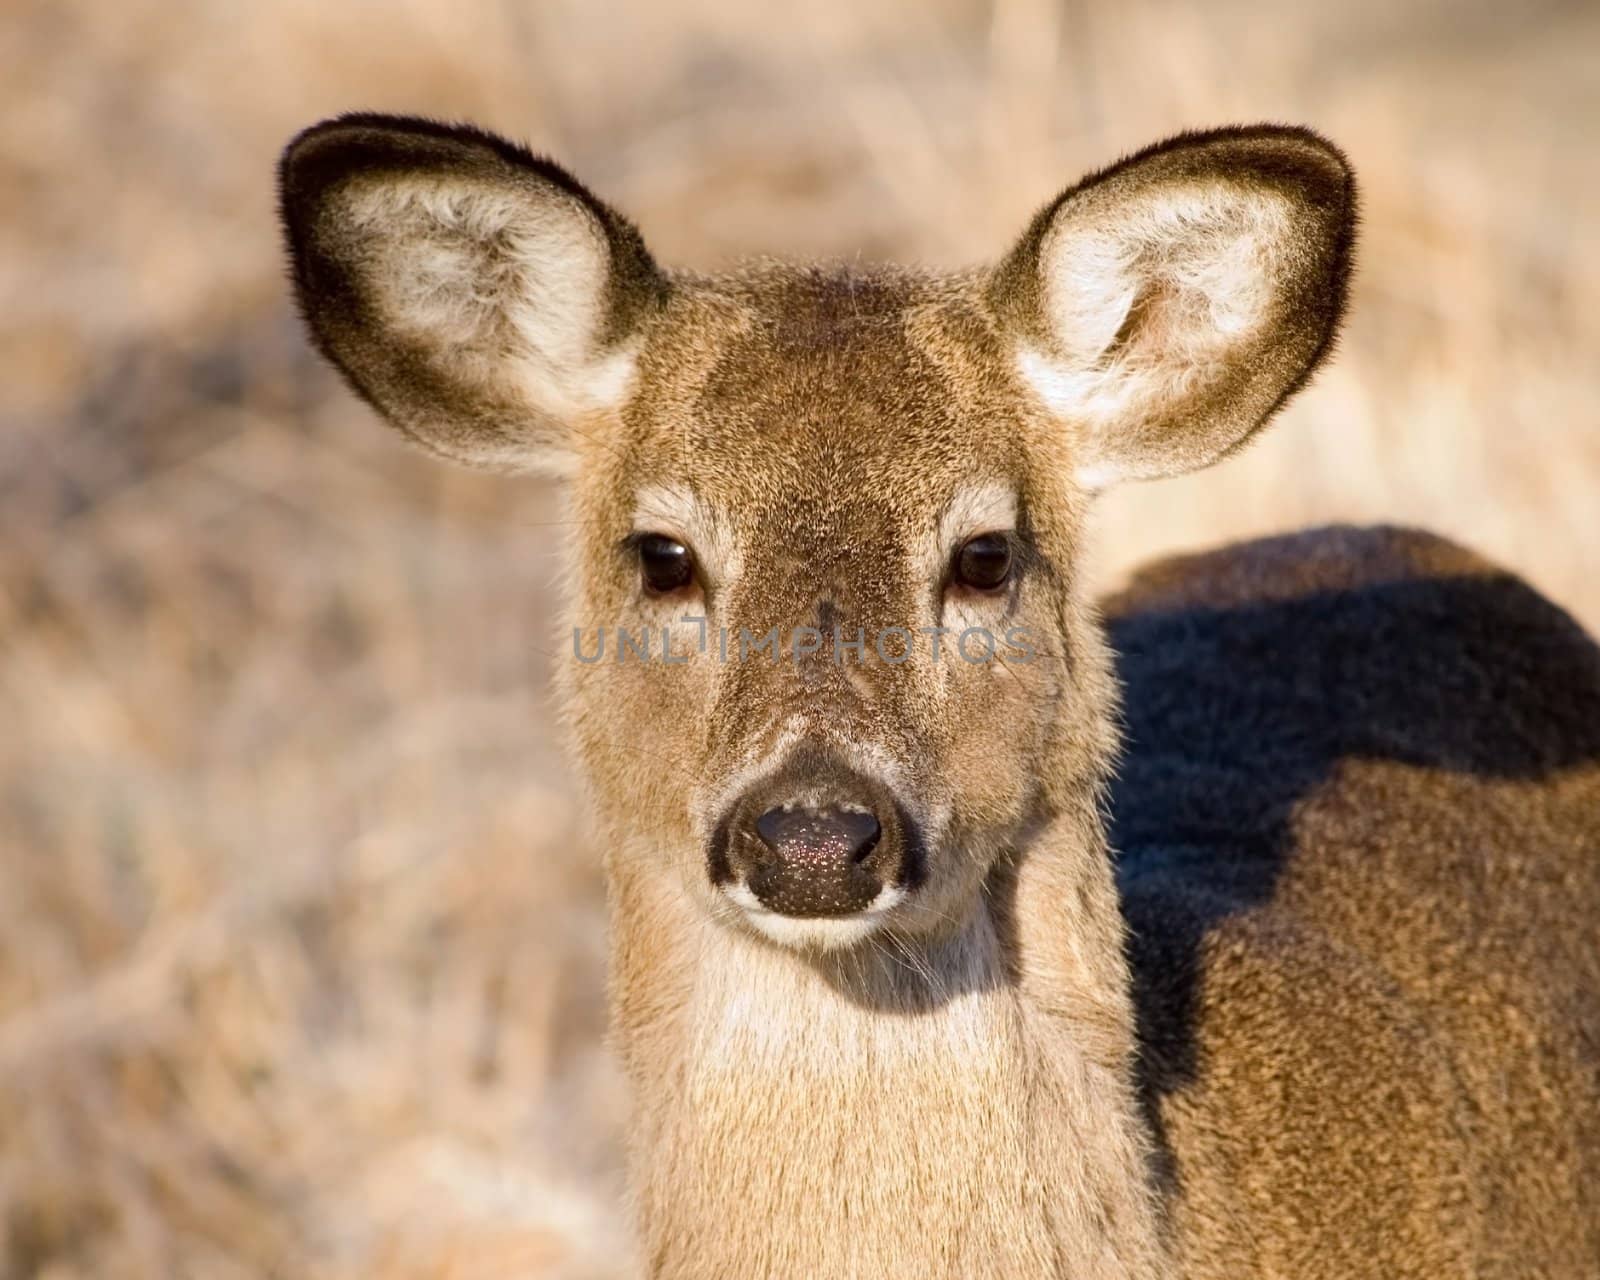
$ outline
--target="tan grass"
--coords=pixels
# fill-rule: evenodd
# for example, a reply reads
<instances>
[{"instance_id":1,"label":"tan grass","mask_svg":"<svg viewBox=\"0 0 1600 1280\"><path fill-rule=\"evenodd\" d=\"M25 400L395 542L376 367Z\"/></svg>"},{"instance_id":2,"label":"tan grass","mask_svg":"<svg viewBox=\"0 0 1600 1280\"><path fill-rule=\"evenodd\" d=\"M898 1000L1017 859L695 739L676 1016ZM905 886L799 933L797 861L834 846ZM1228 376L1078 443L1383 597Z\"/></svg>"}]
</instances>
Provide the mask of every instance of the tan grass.
<instances>
[{"instance_id":1,"label":"tan grass","mask_svg":"<svg viewBox=\"0 0 1600 1280\"><path fill-rule=\"evenodd\" d=\"M1600 174L1592 160L1600 90L1600 11L1591 5L1309 4L1258 12L1238 3L824 0L796 6L579 2L12 0L0 26L0 631L0 1277L605 1278L629 1273L617 1172L620 1087L603 1049L601 893L547 706L558 513L547 486L441 471L395 444L305 351L283 296L269 182L276 147L300 124L354 106L471 117L555 152L640 221L663 258L705 266L748 252L968 261L994 254L1037 204L1082 169L1175 128L1259 117L1312 122L1346 146L1366 181L1363 269L1343 354L1264 444L1210 476L1115 494L1099 526L1107 578L1157 551L1335 518L1431 524L1503 559L1598 626L1595 495L1600 492Z\"/></svg>"}]
</instances>

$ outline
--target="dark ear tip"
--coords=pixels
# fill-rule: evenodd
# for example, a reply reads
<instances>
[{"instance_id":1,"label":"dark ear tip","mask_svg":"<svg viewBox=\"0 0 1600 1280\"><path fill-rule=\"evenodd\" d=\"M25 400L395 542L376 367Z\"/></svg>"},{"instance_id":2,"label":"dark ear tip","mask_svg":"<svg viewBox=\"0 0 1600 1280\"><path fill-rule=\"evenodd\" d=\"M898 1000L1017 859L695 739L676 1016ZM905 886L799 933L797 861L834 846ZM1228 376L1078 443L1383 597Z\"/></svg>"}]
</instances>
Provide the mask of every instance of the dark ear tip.
<instances>
[{"instance_id":1,"label":"dark ear tip","mask_svg":"<svg viewBox=\"0 0 1600 1280\"><path fill-rule=\"evenodd\" d=\"M1085 178L1066 195L1119 179L1133 170L1149 175L1205 172L1292 186L1339 220L1353 222L1356 208L1356 187L1353 167L1343 152L1327 138L1306 126L1261 123L1185 131L1146 147Z\"/></svg>"},{"instance_id":2,"label":"dark ear tip","mask_svg":"<svg viewBox=\"0 0 1600 1280\"><path fill-rule=\"evenodd\" d=\"M1231 171L1272 181L1289 181L1301 186L1320 203L1335 208L1342 206L1355 207L1355 177L1353 167L1341 149L1322 134L1306 126L1264 123L1232 126L1181 134L1149 149L1134 159L1161 153L1188 153L1196 163L1223 172Z\"/></svg>"},{"instance_id":3,"label":"dark ear tip","mask_svg":"<svg viewBox=\"0 0 1600 1280\"><path fill-rule=\"evenodd\" d=\"M298 175L323 156L341 153L364 137L379 140L385 134L399 135L405 133L407 121L401 117L353 114L348 113L319 121L301 130L291 138L282 151L279 163L280 176Z\"/></svg>"},{"instance_id":4,"label":"dark ear tip","mask_svg":"<svg viewBox=\"0 0 1600 1280\"><path fill-rule=\"evenodd\" d=\"M324 195L343 178L360 171L386 167L400 161L405 139L412 134L412 122L402 117L376 115L346 114L321 121L300 131L285 146L279 158L277 174L280 208L285 221L295 227L307 222Z\"/></svg>"},{"instance_id":5,"label":"dark ear tip","mask_svg":"<svg viewBox=\"0 0 1600 1280\"><path fill-rule=\"evenodd\" d=\"M1333 142L1318 132L1304 126L1258 126L1260 139L1266 152L1295 172L1330 205L1353 214L1356 203L1356 180L1354 168L1345 153Z\"/></svg>"},{"instance_id":6,"label":"dark ear tip","mask_svg":"<svg viewBox=\"0 0 1600 1280\"><path fill-rule=\"evenodd\" d=\"M424 168L437 163L450 151L457 157L482 149L489 135L465 126L452 126L424 118L367 113L346 113L311 125L294 136L285 147L279 161L280 188L286 193L319 191L342 176L353 172Z\"/></svg>"},{"instance_id":7,"label":"dark ear tip","mask_svg":"<svg viewBox=\"0 0 1600 1280\"><path fill-rule=\"evenodd\" d=\"M499 135L470 124L452 123L429 118L354 111L332 117L304 129L290 140L279 158L278 173L280 205L286 222L298 222L297 211L309 210L331 187L353 174L379 175L477 172L498 181L514 176L555 187L587 207L608 224L626 222L595 197L561 165Z\"/></svg>"},{"instance_id":8,"label":"dark ear tip","mask_svg":"<svg viewBox=\"0 0 1600 1280\"><path fill-rule=\"evenodd\" d=\"M280 156L277 169L279 211L294 259L299 262L311 241L318 218L336 189L359 176L364 179L433 173L507 172L511 168L533 169L542 178L570 191L582 191L573 179L553 163L539 159L515 144L472 126L454 125L426 118L354 111L331 117L303 129L288 142Z\"/></svg>"}]
</instances>

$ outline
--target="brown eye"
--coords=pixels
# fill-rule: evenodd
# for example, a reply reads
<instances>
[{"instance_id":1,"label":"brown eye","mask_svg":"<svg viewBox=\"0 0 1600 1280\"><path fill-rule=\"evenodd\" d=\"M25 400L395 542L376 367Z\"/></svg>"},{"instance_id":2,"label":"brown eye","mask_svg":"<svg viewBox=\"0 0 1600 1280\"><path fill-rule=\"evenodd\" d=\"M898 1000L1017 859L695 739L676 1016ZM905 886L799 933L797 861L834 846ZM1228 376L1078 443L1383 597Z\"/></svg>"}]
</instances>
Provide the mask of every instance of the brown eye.
<instances>
[{"instance_id":1,"label":"brown eye","mask_svg":"<svg viewBox=\"0 0 1600 1280\"><path fill-rule=\"evenodd\" d=\"M682 589L693 580L693 558L688 548L680 542L662 535L646 534L638 539L637 545L643 583L646 589L653 593L662 594Z\"/></svg>"},{"instance_id":2,"label":"brown eye","mask_svg":"<svg viewBox=\"0 0 1600 1280\"><path fill-rule=\"evenodd\" d=\"M996 591L1010 579L1013 563L1012 541L1005 535L992 533L975 536L964 543L957 553L953 568L953 580L960 585L979 591Z\"/></svg>"}]
</instances>

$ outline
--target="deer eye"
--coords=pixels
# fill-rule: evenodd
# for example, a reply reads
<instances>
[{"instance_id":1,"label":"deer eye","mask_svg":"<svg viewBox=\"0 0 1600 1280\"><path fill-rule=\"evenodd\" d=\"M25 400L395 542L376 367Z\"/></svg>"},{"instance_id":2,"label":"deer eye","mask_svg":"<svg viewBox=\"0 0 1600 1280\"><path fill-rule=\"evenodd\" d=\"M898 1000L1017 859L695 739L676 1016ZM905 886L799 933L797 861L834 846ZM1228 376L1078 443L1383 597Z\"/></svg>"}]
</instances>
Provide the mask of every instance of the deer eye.
<instances>
[{"instance_id":1,"label":"deer eye","mask_svg":"<svg viewBox=\"0 0 1600 1280\"><path fill-rule=\"evenodd\" d=\"M955 583L979 591L992 592L1005 585L1011 576L1013 565L1013 552L1011 539L1004 534L986 533L971 538L960 547L956 554L952 569L952 578Z\"/></svg>"},{"instance_id":2,"label":"deer eye","mask_svg":"<svg viewBox=\"0 0 1600 1280\"><path fill-rule=\"evenodd\" d=\"M656 534L644 534L637 539L637 550L643 583L647 591L656 594L663 594L681 589L689 585L694 575L693 553L684 544L667 536Z\"/></svg>"}]
</instances>

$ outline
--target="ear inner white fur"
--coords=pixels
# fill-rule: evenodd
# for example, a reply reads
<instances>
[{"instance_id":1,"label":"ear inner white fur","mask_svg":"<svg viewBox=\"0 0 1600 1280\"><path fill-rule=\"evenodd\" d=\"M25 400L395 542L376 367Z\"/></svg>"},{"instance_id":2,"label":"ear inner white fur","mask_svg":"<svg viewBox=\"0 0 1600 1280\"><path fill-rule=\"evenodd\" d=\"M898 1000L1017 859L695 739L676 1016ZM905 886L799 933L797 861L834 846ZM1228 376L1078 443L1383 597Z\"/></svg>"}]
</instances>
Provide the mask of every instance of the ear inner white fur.
<instances>
[{"instance_id":1,"label":"ear inner white fur","mask_svg":"<svg viewBox=\"0 0 1600 1280\"><path fill-rule=\"evenodd\" d=\"M599 339L609 264L603 232L583 210L564 201L532 202L523 193L435 183L417 186L377 185L350 195L346 208L352 232L364 237L369 249L362 269L381 320L405 341L436 346L441 356L456 362L461 376L482 384L501 377L512 378L537 412L564 420L588 408L601 408L622 392L615 366L628 363L624 352L611 353L609 376L596 376L607 361Z\"/></svg>"}]
</instances>

